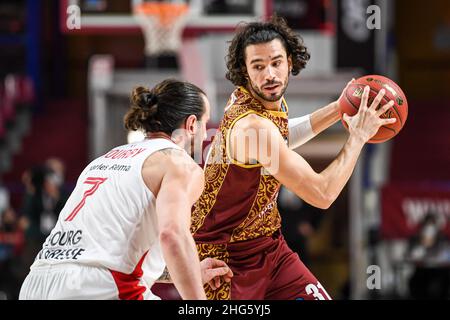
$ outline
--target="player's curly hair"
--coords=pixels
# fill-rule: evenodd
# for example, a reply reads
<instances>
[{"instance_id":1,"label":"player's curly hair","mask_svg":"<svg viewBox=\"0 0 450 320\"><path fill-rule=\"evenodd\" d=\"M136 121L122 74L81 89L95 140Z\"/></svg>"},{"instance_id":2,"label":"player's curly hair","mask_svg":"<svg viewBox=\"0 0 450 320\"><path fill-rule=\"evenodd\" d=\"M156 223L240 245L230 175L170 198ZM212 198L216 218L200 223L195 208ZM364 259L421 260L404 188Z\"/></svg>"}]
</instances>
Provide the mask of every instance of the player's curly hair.
<instances>
[{"instance_id":1,"label":"player's curly hair","mask_svg":"<svg viewBox=\"0 0 450 320\"><path fill-rule=\"evenodd\" d=\"M127 130L142 130L146 132L162 132L171 135L173 131L179 128L184 120L191 115L195 115L199 120L205 111L204 101L202 95L206 95L201 89L191 83L168 79L158 84L151 90L142 86L135 88L131 94L131 107L124 117L124 125Z\"/></svg>"},{"instance_id":2,"label":"player's curly hair","mask_svg":"<svg viewBox=\"0 0 450 320\"><path fill-rule=\"evenodd\" d=\"M286 50L287 54L292 60L292 68L291 73L296 76L301 70L305 68L307 62L311 57L301 37L294 32L287 24L285 19L274 14L268 22L255 22L242 24L238 26L237 32L231 42L226 59L227 69L226 78L232 82L236 86L247 86L247 72L245 62L245 50L248 45L270 42L275 39L280 39Z\"/></svg>"}]
</instances>

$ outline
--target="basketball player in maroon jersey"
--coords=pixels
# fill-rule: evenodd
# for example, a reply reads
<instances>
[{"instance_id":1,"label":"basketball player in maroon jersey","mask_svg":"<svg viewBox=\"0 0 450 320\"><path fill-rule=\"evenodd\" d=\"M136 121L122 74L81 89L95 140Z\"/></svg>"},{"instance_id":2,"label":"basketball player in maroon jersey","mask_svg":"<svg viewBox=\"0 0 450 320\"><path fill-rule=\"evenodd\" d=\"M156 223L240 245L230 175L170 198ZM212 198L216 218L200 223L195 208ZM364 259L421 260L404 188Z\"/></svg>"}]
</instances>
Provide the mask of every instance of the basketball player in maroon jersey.
<instances>
[{"instance_id":1,"label":"basketball player in maroon jersey","mask_svg":"<svg viewBox=\"0 0 450 320\"><path fill-rule=\"evenodd\" d=\"M208 299L330 299L329 295L313 275L287 245L280 231L281 218L277 208L277 198L280 186L284 185L305 201L322 209L328 208L338 196L350 177L363 146L378 130L380 126L393 123L396 119L381 119L380 116L392 106L392 101L376 110L384 94L381 90L372 103L368 104L368 86L364 91L358 113L354 117L343 116L349 127L349 137L336 159L322 172L316 173L304 159L290 148L331 126L339 119L339 104L334 102L307 117L307 123L299 123L300 131L288 121L288 106L283 97L290 74L297 75L305 66L310 56L301 39L287 25L283 19L275 16L267 23L250 23L240 28L231 43L227 59L227 77L237 88L232 94L227 106L217 134L212 143L205 168L205 189L193 209L191 230L195 239L200 258L212 257L225 261L233 271L234 276L231 282L223 282L218 290L205 287Z\"/></svg>"}]
</instances>

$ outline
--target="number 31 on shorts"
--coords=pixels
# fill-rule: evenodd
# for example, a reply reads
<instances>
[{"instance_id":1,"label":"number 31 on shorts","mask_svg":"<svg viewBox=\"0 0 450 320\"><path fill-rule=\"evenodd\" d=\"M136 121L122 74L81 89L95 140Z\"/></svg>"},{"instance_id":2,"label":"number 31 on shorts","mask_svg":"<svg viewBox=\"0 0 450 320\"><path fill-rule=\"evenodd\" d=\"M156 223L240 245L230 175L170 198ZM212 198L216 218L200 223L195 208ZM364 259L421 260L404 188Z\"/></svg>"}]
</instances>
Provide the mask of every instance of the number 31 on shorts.
<instances>
[{"instance_id":1,"label":"number 31 on shorts","mask_svg":"<svg viewBox=\"0 0 450 320\"><path fill-rule=\"evenodd\" d=\"M331 298L323 287L318 281L317 284L308 284L305 289L307 294L310 295L311 295L317 300L331 300ZM321 290L322 292L322 293L320 292ZM324 296L325 294L326 298Z\"/></svg>"}]
</instances>

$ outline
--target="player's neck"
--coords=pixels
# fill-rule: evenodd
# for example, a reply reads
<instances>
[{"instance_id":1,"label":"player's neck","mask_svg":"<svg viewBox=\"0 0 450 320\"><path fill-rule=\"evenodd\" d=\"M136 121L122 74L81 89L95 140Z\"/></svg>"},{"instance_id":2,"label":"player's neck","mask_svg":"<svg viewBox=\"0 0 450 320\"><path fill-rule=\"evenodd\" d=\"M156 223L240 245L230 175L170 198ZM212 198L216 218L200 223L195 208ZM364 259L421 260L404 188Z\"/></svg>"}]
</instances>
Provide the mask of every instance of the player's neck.
<instances>
[{"instance_id":1,"label":"player's neck","mask_svg":"<svg viewBox=\"0 0 450 320\"><path fill-rule=\"evenodd\" d=\"M189 150L190 146L190 139L188 139L185 135L180 132L182 134L174 134L171 136L166 133L162 132L153 132L151 133L147 133L147 139L165 139L170 141L177 145L181 148L187 150L185 151Z\"/></svg>"},{"instance_id":2,"label":"player's neck","mask_svg":"<svg viewBox=\"0 0 450 320\"><path fill-rule=\"evenodd\" d=\"M265 101L267 100L260 101L266 109L273 111L281 111L282 109L282 99L278 99L280 100L274 102L270 101Z\"/></svg>"},{"instance_id":3,"label":"player's neck","mask_svg":"<svg viewBox=\"0 0 450 320\"><path fill-rule=\"evenodd\" d=\"M171 136L164 132L148 132L147 134L147 138L150 139L164 139L168 140L173 141L171 137Z\"/></svg>"}]
</instances>

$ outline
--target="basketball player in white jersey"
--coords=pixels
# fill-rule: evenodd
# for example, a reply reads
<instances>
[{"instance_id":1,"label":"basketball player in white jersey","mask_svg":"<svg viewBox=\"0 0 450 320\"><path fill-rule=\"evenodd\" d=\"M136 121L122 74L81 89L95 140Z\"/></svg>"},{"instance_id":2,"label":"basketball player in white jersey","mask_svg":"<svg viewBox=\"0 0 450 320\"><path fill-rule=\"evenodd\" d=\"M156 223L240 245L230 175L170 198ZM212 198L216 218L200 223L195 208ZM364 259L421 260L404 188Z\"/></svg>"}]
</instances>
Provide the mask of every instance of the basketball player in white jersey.
<instances>
[{"instance_id":1,"label":"basketball player in white jersey","mask_svg":"<svg viewBox=\"0 0 450 320\"><path fill-rule=\"evenodd\" d=\"M132 130L141 129L147 133L147 137L143 142L117 147L90 163L82 172L74 190L60 214L57 224L46 240L21 288L19 299L158 299L149 289L163 275L166 265L175 286L183 299L206 299L203 285L209 283L212 288L218 287L221 281L229 281L233 273L223 261L207 258L200 263L192 235L189 230L192 206L202 192L204 181L202 170L190 157L183 148L191 145L196 138L204 139L206 135L206 125L210 115L210 106L205 94L193 84L167 79L150 90L142 87L136 88L132 94L132 106L125 118L125 127Z\"/></svg>"}]
</instances>

